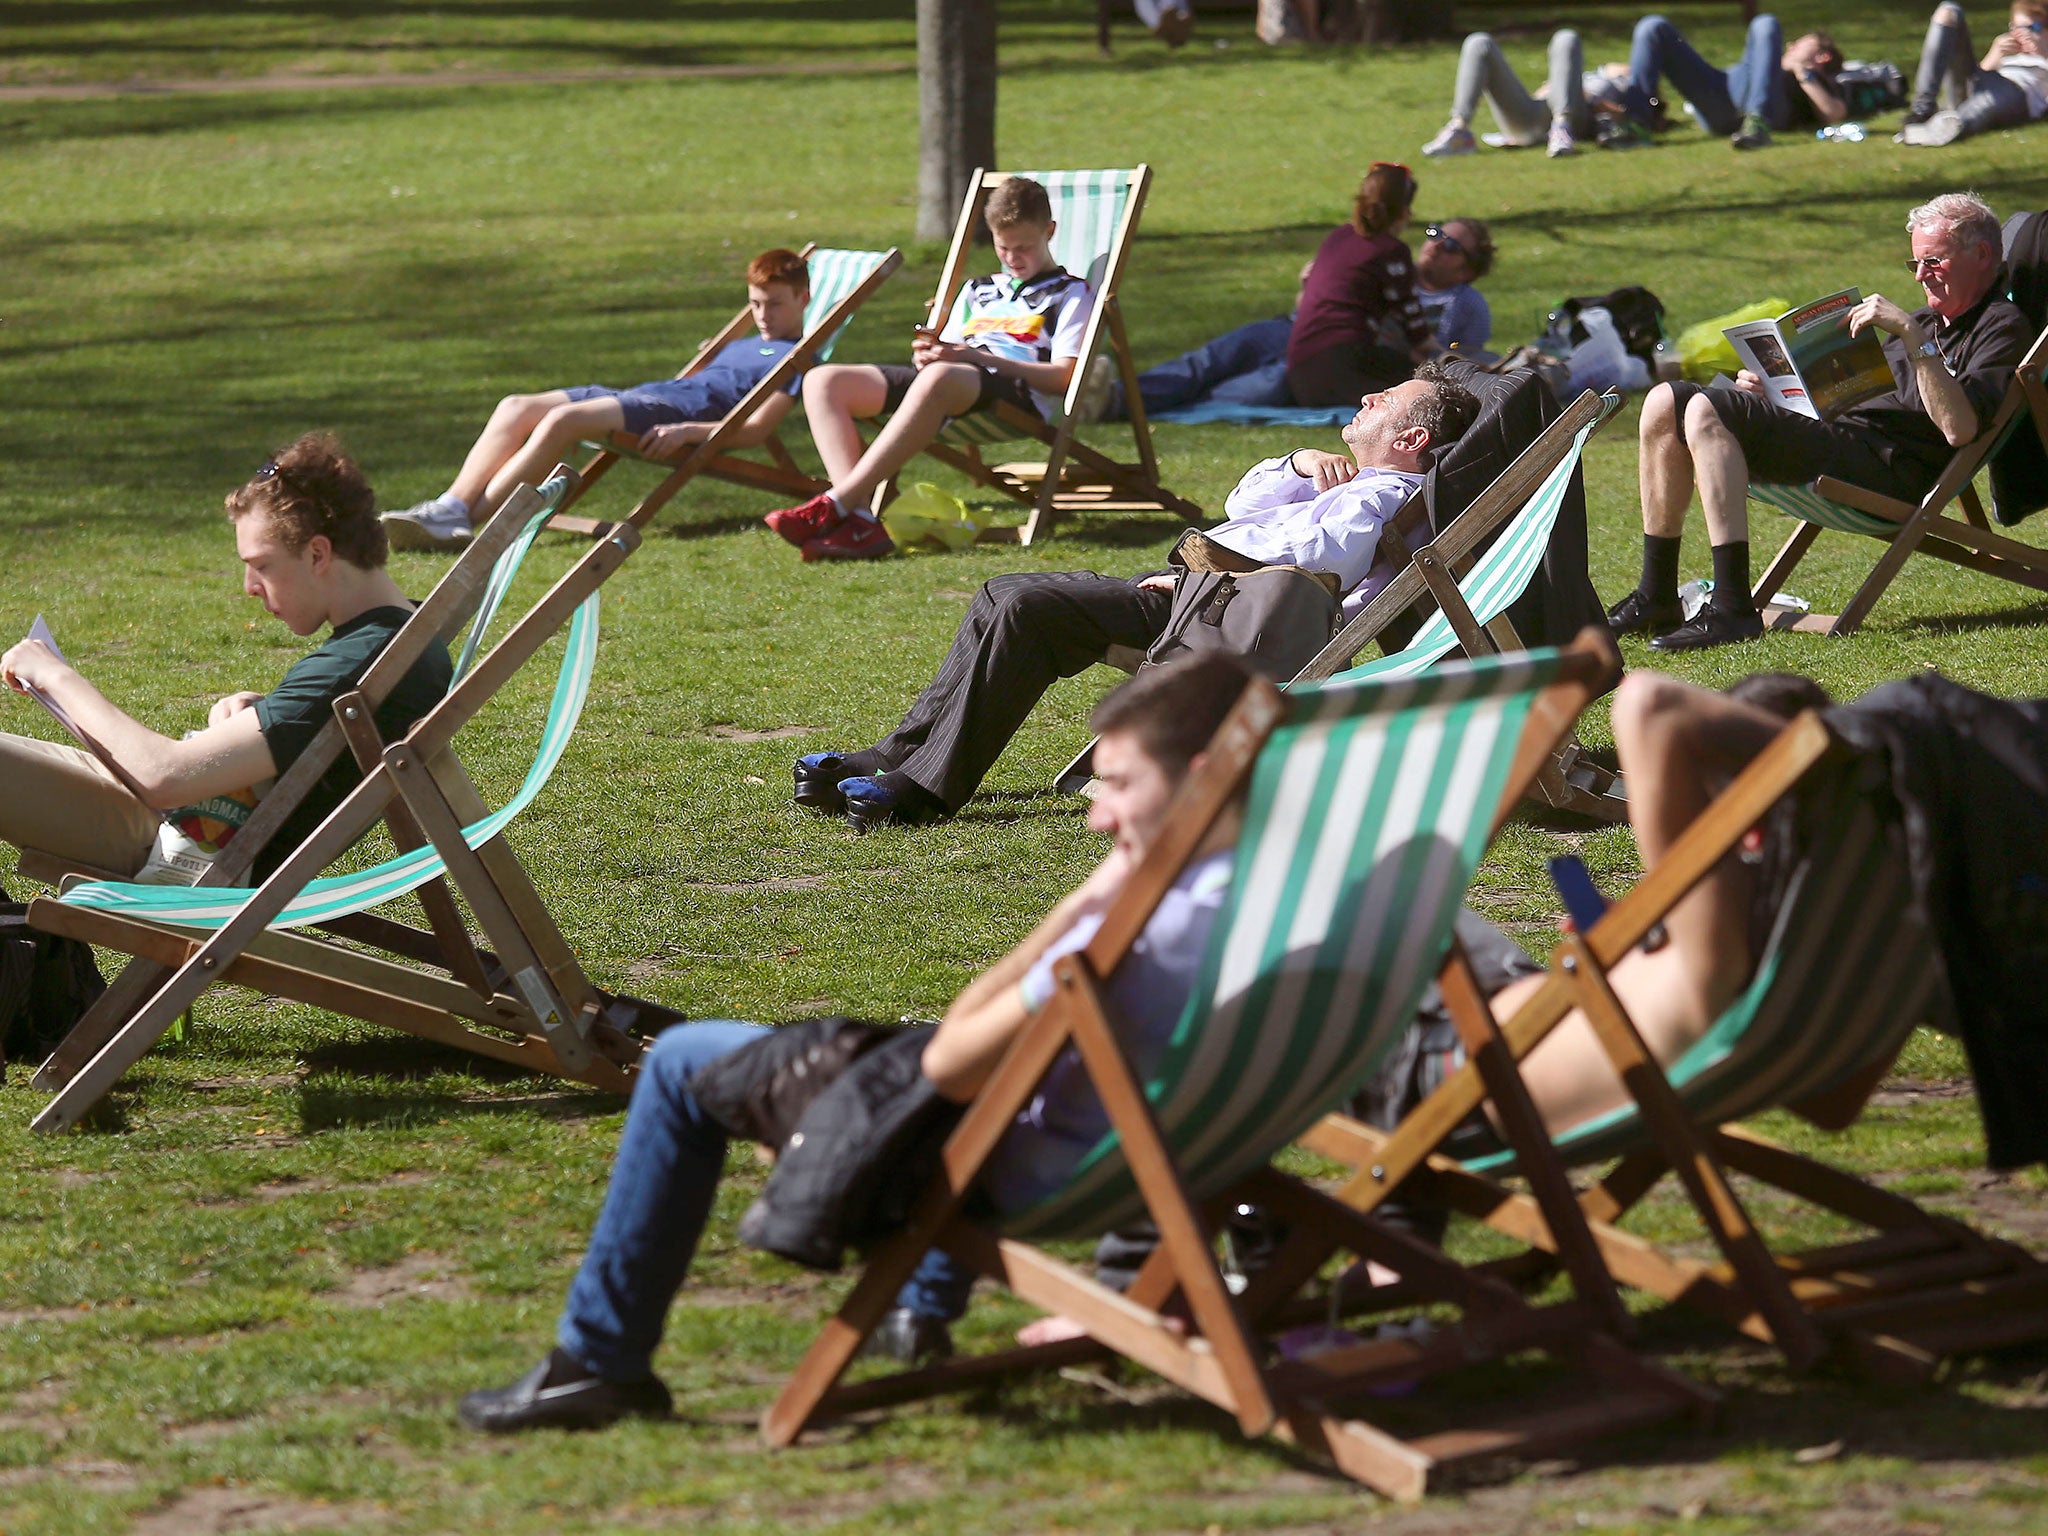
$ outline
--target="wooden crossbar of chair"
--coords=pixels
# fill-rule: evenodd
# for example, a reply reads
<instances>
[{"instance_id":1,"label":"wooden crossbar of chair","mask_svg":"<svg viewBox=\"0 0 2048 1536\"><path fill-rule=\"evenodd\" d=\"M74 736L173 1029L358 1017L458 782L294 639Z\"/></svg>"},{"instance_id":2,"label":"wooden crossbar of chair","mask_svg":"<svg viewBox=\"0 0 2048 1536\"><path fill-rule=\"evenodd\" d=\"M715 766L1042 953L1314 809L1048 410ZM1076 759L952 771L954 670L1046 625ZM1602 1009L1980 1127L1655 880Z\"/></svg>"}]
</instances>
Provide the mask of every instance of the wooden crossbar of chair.
<instances>
[{"instance_id":1,"label":"wooden crossbar of chair","mask_svg":"<svg viewBox=\"0 0 2048 1536\"><path fill-rule=\"evenodd\" d=\"M890 246L876 267L806 329L798 344L716 424L711 434L679 461L647 459L637 451L638 436L624 431L613 433L584 464L549 528L594 536L607 526L607 521L569 514L567 509L622 460L633 460L667 470L662 480L637 502L624 521L641 529L698 474L804 501L827 488L824 482L802 471L776 434L759 446L769 456L766 463L745 457L731 440L759 408L817 361L868 298L901 267L901 251ZM744 306L682 369L683 377L700 371L729 343L753 329L751 309ZM799 254L808 258L819 248L811 242Z\"/></svg>"},{"instance_id":2,"label":"wooden crossbar of chair","mask_svg":"<svg viewBox=\"0 0 2048 1536\"><path fill-rule=\"evenodd\" d=\"M1948 1355L2048 1337L2048 1268L2025 1250L1732 1124L1696 1119L1648 1051L1606 973L1726 857L1778 801L1836 750L1820 717L1809 713L1788 725L1675 842L1665 859L1591 929L1558 945L1546 984L1501 1026L1502 1040L1519 1061L1578 1006L1628 1090L1641 1127L1640 1143L1579 1198L1589 1232L1616 1282L1695 1308L1778 1349L1792 1368L1804 1371L1832 1354L1894 1381L1924 1381ZM1436 1151L1429 1136L1404 1125L1391 1134L1333 1115L1302 1140L1310 1149L1361 1170L1340 1195L1367 1211L1381 1198L1378 1175L1420 1169L1419 1191L1548 1255L1561 1252L1538 1203ZM1731 1171L1876 1232L1874 1237L1801 1251L1775 1251L1749 1214ZM1685 1258L1623 1230L1616 1224L1673 1173L1722 1257L1716 1262ZM1839 1130L1853 1121L1890 1066L1896 1043L1881 1048L1829 1092L1782 1106L1821 1129ZM1423 1105L1437 1123L1456 1123L1475 1109L1483 1092L1478 1071L1468 1064Z\"/></svg>"},{"instance_id":3,"label":"wooden crossbar of chair","mask_svg":"<svg viewBox=\"0 0 2048 1536\"><path fill-rule=\"evenodd\" d=\"M443 643L473 610L496 559L545 503L522 485L348 694L335 701L335 716L274 786L201 885L233 886L251 867L263 844L346 744L366 770L360 783L219 928L204 934L42 898L30 906L31 925L130 953L135 958L39 1069L35 1082L56 1094L33 1123L46 1133L75 1125L212 981L236 980L443 1042L624 1092L642 1046L602 1020L602 994L591 984L502 833L471 849L461 831L488 813L452 748L453 738L637 546L638 530L616 525L562 576L400 741L385 745L376 734L373 710L430 643ZM268 925L309 883L381 821L402 845L432 842L448 871L439 898L454 917L452 886L468 904L491 947L479 950L460 923L446 929L428 896L428 931L360 913L329 925L335 932L435 964L450 974L445 981ZM520 1036L511 1042L480 1034L479 1025Z\"/></svg>"},{"instance_id":4,"label":"wooden crossbar of chair","mask_svg":"<svg viewBox=\"0 0 2048 1536\"><path fill-rule=\"evenodd\" d=\"M923 451L983 486L1031 508L1022 529L1003 527L982 530L983 541L1031 543L1051 533L1060 514L1079 511L1169 513L1191 522L1203 516L1200 507L1162 486L1150 426L1137 385L1137 371L1121 309L1120 285L1149 188L1152 170L1142 163L1128 172L1128 191L1095 292L1095 300L1058 424L1049 424L1037 415L1001 400L977 419L999 423L1001 439L1040 443L1047 454L1042 462L989 463L978 442L950 443L944 434ZM1118 460L1078 440L1075 413L1091 362L1106 344L1124 390L1136 463ZM951 246L925 323L935 330L943 327L968 276L986 197L1014 173L979 169L971 176ZM875 491L874 508L878 514L894 493L894 476Z\"/></svg>"},{"instance_id":5,"label":"wooden crossbar of chair","mask_svg":"<svg viewBox=\"0 0 2048 1536\"><path fill-rule=\"evenodd\" d=\"M1511 1067L1498 1075L1509 1140L1551 1174L1535 1184L1548 1231L1562 1232L1584 1289L1571 1301L1536 1309L1506 1285L1267 1166L1198 1201L1112 1026L1103 984L1243 784L1286 706L1277 690L1261 682L1248 691L1181 790L1160 834L1086 948L1055 965L1056 996L1025 1028L946 1142L940 1170L904 1232L881 1247L762 1421L769 1442L787 1446L814 1424L863 1408L961 1389L996 1376L1109 1353L1133 1360L1229 1413L1247 1435L1271 1433L1329 1459L1340 1470L1397 1499L1419 1498L1442 1467L1478 1455L1529 1454L1703 1408L1713 1395L1630 1354L1612 1336L1627 1320L1570 1190ZM1099 1095L1161 1242L1126 1294L1112 1291L1030 1243L989 1229L968 1216L968 1195L983 1164L1056 1057L1073 1045ZM1038 1306L1079 1322L1088 1338L841 1386L838 1379L926 1249L941 1246ZM1594 1394L1561 1409L1525 1408L1405 1439L1349 1408L1363 1390L1533 1348L1567 1360L1598 1383ZM1465 1322L1426 1341L1371 1339L1312 1359L1274 1360L1261 1341L1301 1310L1301 1290L1338 1249L1387 1264L1401 1273L1400 1303L1440 1302L1462 1309ZM1506 749L1513 755L1488 826L1497 826L1586 703L1605 685L1612 649L1589 640L1575 646ZM1242 1296L1233 1296L1216 1263L1210 1211L1250 1198L1289 1222L1293 1236Z\"/></svg>"},{"instance_id":6,"label":"wooden crossbar of chair","mask_svg":"<svg viewBox=\"0 0 2048 1536\"><path fill-rule=\"evenodd\" d=\"M1996 412L1975 439L1957 449L1930 491L1916 504L1822 475L1809 489L1822 499L1859 512L1876 523L1857 530L1882 541L1886 547L1839 616L1772 608L1772 601L1824 529L1817 522L1801 519L1752 589L1752 600L1773 628L1846 636L1857 629L1913 554L1927 555L2035 590L2048 592L2048 551L1991 530L1974 481L2012 433L2033 425L2048 451L2048 389L2042 378L2048 367L2048 330L2032 343ZM1951 504L1963 508L1961 519L1949 514Z\"/></svg>"}]
</instances>

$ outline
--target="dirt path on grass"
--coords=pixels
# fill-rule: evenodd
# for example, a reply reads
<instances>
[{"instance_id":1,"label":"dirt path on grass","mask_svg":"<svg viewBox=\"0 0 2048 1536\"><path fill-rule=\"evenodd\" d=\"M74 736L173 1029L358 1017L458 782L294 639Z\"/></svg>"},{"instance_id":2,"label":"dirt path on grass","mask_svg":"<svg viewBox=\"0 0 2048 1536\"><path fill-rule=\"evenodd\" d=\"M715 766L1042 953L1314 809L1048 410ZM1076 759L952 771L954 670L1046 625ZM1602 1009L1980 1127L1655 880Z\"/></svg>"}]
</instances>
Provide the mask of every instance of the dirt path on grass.
<instances>
[{"instance_id":1,"label":"dirt path on grass","mask_svg":"<svg viewBox=\"0 0 2048 1536\"><path fill-rule=\"evenodd\" d=\"M415 73L325 74L278 72L246 77L210 79L150 79L0 85L0 102L61 101L176 95L238 94L402 88L425 89L466 86L611 83L671 80L906 73L915 68L914 63L880 60L831 62L801 61L743 64L632 66L575 70L453 70Z\"/></svg>"}]
</instances>

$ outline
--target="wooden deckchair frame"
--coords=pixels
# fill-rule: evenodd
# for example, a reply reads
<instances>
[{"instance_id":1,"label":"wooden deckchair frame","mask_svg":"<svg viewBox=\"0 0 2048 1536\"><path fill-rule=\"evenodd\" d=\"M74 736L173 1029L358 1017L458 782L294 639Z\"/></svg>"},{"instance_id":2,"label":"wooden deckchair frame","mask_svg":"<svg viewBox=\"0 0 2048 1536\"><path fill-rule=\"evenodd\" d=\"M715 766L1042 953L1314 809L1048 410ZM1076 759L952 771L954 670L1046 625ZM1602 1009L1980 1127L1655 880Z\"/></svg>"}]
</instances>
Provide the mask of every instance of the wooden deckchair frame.
<instances>
[{"instance_id":1,"label":"wooden deckchair frame","mask_svg":"<svg viewBox=\"0 0 2048 1536\"><path fill-rule=\"evenodd\" d=\"M1956 450L1936 483L1917 505L1824 475L1810 484L1813 494L1898 526L1873 568L1838 616L1773 608L1771 602L1823 530L1819 524L1801 519L1752 590L1752 600L1772 628L1841 636L1854 633L1912 554L1925 554L2036 590L2048 593L2048 551L1993 532L1973 480L2001 445L2019 413L2028 413L2048 452L2048 388L2042 377L2048 369L2048 329L2029 348L1990 423L1969 443ZM1948 514L1952 502L1962 506L1962 519Z\"/></svg>"},{"instance_id":2,"label":"wooden deckchair frame","mask_svg":"<svg viewBox=\"0 0 2048 1536\"><path fill-rule=\"evenodd\" d=\"M988 412L1013 438L1043 443L1048 456L1043 462L988 463L977 446L948 444L942 436L921 450L984 486L1030 507L1030 516L1022 528L984 529L983 541L1029 544L1051 532L1060 514L1068 512L1169 512L1193 523L1203 515L1201 508L1163 487L1120 303L1120 282L1149 188L1151 169L1142 162L1129 173L1129 193L1111 244L1059 425L1000 400ZM1126 395L1128 420L1138 458L1136 464L1122 463L1078 440L1075 408L1105 333ZM935 330L943 327L968 276L987 195L1014 173L977 169L970 179L955 233L925 324ZM875 492L874 508L878 514L894 492L894 476Z\"/></svg>"},{"instance_id":3,"label":"wooden deckchair frame","mask_svg":"<svg viewBox=\"0 0 2048 1536\"><path fill-rule=\"evenodd\" d=\"M475 610L496 560L544 505L536 490L520 486L350 691L335 701L334 716L280 778L200 884L231 887L244 880L264 846L345 748L365 772L361 782L223 927L207 933L39 899L28 908L31 925L135 957L39 1069L33 1081L56 1095L32 1123L37 1131L54 1132L76 1124L210 984L224 979L530 1068L625 1092L643 1045L604 1020L604 996L592 985L502 833L471 851L460 830L488 813L450 745L457 732L638 546L637 529L615 525L396 743L381 741L374 711L431 643L445 643ZM363 912L324 925L336 936L397 955L393 961L268 924L311 880L381 821L402 851L431 841L446 862L447 875L418 889L428 930ZM476 946L453 900L459 891L491 947ZM447 973L420 972L403 961L423 962Z\"/></svg>"},{"instance_id":4,"label":"wooden deckchair frame","mask_svg":"<svg viewBox=\"0 0 2048 1536\"><path fill-rule=\"evenodd\" d=\"M827 312L748 394L717 424L711 435L680 461L650 459L637 452L638 435L622 431L610 434L604 444L586 461L549 528L592 535L611 525L608 521L567 515L567 509L624 458L668 471L663 479L635 505L623 521L643 530L659 510L700 474L779 495L807 499L826 489L826 482L803 472L775 432L759 448L769 456L766 463L744 456L730 441L755 412L813 362L819 349L833 339L869 297L902 265L901 251L892 245L875 269ZM744 306L716 335L706 340L678 377L703 371L725 346L753 329L751 310ZM813 241L798 254L807 258L818 248Z\"/></svg>"},{"instance_id":5,"label":"wooden deckchair frame","mask_svg":"<svg viewBox=\"0 0 2048 1536\"><path fill-rule=\"evenodd\" d=\"M1780 1350L1793 1369L1805 1370L1833 1352L1885 1379L1923 1381L1950 1355L2048 1337L2048 1267L2023 1250L1735 1125L1703 1125L1688 1112L1607 981L1607 972L1738 845L1746 832L1836 747L1817 714L1807 713L1787 726L1676 841L1665 859L1587 933L1570 935L1554 950L1548 983L1499 1028L1507 1049L1519 1061L1575 1007L1581 1007L1634 1100L1652 1144L1621 1158L1580 1200L1591 1236L1616 1280L1669 1301L1687 1303ZM1529 1245L1534 1254L1558 1254L1543 1209L1442 1154L1406 1123L1391 1135L1344 1116L1330 1116L1302 1140L1311 1149L1392 1182L1419 1168L1422 1192ZM1748 1214L1728 1175L1730 1170L1877 1231L1871 1239L1775 1254ZM1676 1256L1615 1225L1674 1171L1723 1258L1717 1264ZM1838 1130L1853 1122L1892 1064L1879 1060L1823 1098L1784 1106L1821 1129ZM1479 1105L1480 1075L1468 1065L1416 1111L1455 1125ZM1369 1211L1383 1195L1381 1181L1361 1172L1341 1197Z\"/></svg>"},{"instance_id":6,"label":"wooden deckchair frame","mask_svg":"<svg viewBox=\"0 0 2048 1536\"><path fill-rule=\"evenodd\" d=\"M1055 965L1056 996L1025 1028L946 1143L941 1170L904 1232L881 1248L763 1419L764 1436L785 1447L818 1422L862 1409L960 1389L1003 1375L1114 1353L1132 1359L1231 1413L1247 1435L1274 1433L1327 1457L1342 1471L1400 1500L1420 1497L1439 1467L1477 1455L1531 1454L1707 1405L1712 1395L1629 1354L1613 1336L1628 1324L1564 1180L1513 1070L1493 1074L1511 1141L1527 1150L1544 1210L1554 1212L1579 1299L1539 1311L1520 1302L1504 1282L1468 1271L1439 1252L1267 1167L1202 1207L1191 1198L1141 1085L1115 1035L1101 988L1164 894L1241 788L1284 707L1277 689L1257 682L1240 702L1183 788L1159 836L1089 946ZM969 1191L985 1160L1063 1047L1077 1046L1160 1234L1160 1245L1122 1295L1028 1243L992 1234L962 1214ZM1038 1306L1080 1322L1088 1337L933 1366L842 1387L838 1380L925 1251L939 1245ZM1532 1348L1563 1348L1606 1384L1597 1403L1406 1441L1338 1409L1361 1388ZM1471 1329L1429 1342L1371 1341L1305 1362L1266 1363L1256 1338L1299 1314L1294 1295L1337 1246L1380 1260L1404 1276L1388 1303L1442 1300L1464 1307ZM1578 713L1606 679L1609 656L1582 643L1530 710L1494 820L1496 827ZM1272 1264L1240 1299L1230 1295L1211 1248L1215 1209L1249 1197L1278 1212L1296 1228ZM1185 1309L1185 1333L1168 1321L1172 1309ZM1479 1050L1491 1070L1502 1062L1497 1050Z\"/></svg>"}]
</instances>

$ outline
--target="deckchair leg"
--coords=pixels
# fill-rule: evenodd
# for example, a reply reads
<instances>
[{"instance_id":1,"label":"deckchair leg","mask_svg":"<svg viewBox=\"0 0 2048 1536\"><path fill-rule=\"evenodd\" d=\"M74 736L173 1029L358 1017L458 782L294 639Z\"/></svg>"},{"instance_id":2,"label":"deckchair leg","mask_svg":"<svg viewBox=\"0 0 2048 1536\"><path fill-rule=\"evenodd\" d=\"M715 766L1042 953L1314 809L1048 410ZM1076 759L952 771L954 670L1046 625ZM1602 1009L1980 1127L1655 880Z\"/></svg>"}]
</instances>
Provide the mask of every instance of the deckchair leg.
<instances>
[{"instance_id":1,"label":"deckchair leg","mask_svg":"<svg viewBox=\"0 0 2048 1536\"><path fill-rule=\"evenodd\" d=\"M1766 607L1817 538L1821 530L1818 524L1799 521L1751 592L1752 603L1760 611Z\"/></svg>"},{"instance_id":2,"label":"deckchair leg","mask_svg":"<svg viewBox=\"0 0 2048 1536\"><path fill-rule=\"evenodd\" d=\"M1842 635L1852 634L1919 545L1923 536L1939 520L1934 508L1924 507L1915 513L1890 541L1870 573L1848 605L1843 608L1830 633Z\"/></svg>"},{"instance_id":3,"label":"deckchair leg","mask_svg":"<svg viewBox=\"0 0 2048 1536\"><path fill-rule=\"evenodd\" d=\"M172 974L166 967L133 957L113 982L86 1011L31 1078L34 1087L53 1094L61 1090L112 1039Z\"/></svg>"},{"instance_id":4,"label":"deckchair leg","mask_svg":"<svg viewBox=\"0 0 2048 1536\"><path fill-rule=\"evenodd\" d=\"M1685 1109L1653 1059L1582 936L1574 934L1560 947L1559 968L1575 982L1579 1005L1641 1110L1647 1127L1691 1194L1696 1208L1771 1331L1776 1344L1794 1370L1808 1369L1825 1354L1825 1342L1815 1324L1799 1305L1708 1145L1694 1134Z\"/></svg>"}]
</instances>

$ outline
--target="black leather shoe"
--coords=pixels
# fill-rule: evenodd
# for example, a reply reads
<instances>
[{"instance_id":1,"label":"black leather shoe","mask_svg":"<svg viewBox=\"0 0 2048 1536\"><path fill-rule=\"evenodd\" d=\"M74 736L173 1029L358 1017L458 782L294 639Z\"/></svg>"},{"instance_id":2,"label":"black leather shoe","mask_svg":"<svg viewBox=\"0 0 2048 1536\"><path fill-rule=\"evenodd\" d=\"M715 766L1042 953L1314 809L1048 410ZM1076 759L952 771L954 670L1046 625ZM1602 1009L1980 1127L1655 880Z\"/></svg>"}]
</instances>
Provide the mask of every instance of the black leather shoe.
<instances>
[{"instance_id":1,"label":"black leather shoe","mask_svg":"<svg viewBox=\"0 0 2048 1536\"><path fill-rule=\"evenodd\" d=\"M1684 622L1682 610L1675 600L1667 605L1647 597L1639 590L1634 590L1607 611L1606 622L1611 634L1617 638L1627 635L1641 633L1654 635L1676 628Z\"/></svg>"},{"instance_id":2,"label":"black leather shoe","mask_svg":"<svg viewBox=\"0 0 2048 1536\"><path fill-rule=\"evenodd\" d=\"M1689 622L1654 637L1649 643L1653 649L1666 652L1704 649L1759 638L1765 632L1761 616L1753 608L1737 612L1725 611L1709 603Z\"/></svg>"},{"instance_id":3,"label":"black leather shoe","mask_svg":"<svg viewBox=\"0 0 2048 1536\"><path fill-rule=\"evenodd\" d=\"M950 1358L955 1351L947 1322L899 1306L891 1309L868 1337L860 1351L863 1356L889 1359L906 1366L936 1363Z\"/></svg>"},{"instance_id":4,"label":"black leather shoe","mask_svg":"<svg viewBox=\"0 0 2048 1536\"><path fill-rule=\"evenodd\" d=\"M673 1403L667 1387L653 1376L634 1382L617 1382L598 1377L568 1352L556 1347L535 1369L508 1387L470 1392L458 1403L458 1418L469 1428L490 1433L509 1433L537 1429L596 1429L626 1417L667 1418Z\"/></svg>"},{"instance_id":5,"label":"black leather shoe","mask_svg":"<svg viewBox=\"0 0 2048 1536\"><path fill-rule=\"evenodd\" d=\"M842 779L854 776L844 765L844 758L838 753L824 752L805 755L794 761L792 769L794 783L793 798L795 805L835 816L844 814L847 805L837 786Z\"/></svg>"}]
</instances>

